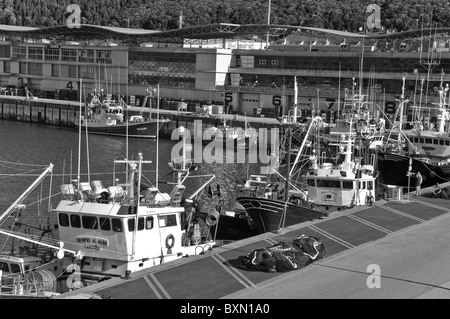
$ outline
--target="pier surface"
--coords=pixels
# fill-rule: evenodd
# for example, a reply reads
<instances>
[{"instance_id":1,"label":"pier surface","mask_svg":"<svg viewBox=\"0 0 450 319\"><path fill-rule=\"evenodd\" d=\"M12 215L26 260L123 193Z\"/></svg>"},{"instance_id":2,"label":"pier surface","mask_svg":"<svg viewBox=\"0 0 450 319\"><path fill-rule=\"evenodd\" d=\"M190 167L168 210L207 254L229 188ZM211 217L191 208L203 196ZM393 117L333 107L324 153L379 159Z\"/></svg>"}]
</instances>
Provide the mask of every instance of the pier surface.
<instances>
[{"instance_id":1,"label":"pier surface","mask_svg":"<svg viewBox=\"0 0 450 319\"><path fill-rule=\"evenodd\" d=\"M101 295L119 299L322 299L375 299L450 298L450 274L449 270L450 254L450 200L430 198L433 188L422 190L422 196L405 195L399 201L377 201L373 207L360 207L330 214L329 218L304 223L284 228L278 233L266 233L215 248L206 255L183 258L172 263L159 265L133 274L127 279L115 278L55 297L60 298L75 298L84 294ZM239 258L256 249L271 246L278 241L289 241L301 234L310 235L320 238L324 244L326 251L325 257L301 269L285 273L270 273L246 271L237 267Z\"/></svg>"}]
</instances>

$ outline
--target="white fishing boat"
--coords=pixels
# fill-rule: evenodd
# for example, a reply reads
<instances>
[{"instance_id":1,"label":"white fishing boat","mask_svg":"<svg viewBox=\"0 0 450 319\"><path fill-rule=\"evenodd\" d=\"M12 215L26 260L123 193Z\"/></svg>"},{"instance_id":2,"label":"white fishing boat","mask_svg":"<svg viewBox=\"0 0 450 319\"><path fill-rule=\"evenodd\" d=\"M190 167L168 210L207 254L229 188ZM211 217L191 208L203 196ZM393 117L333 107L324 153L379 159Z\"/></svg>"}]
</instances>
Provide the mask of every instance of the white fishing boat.
<instances>
[{"instance_id":1,"label":"white fishing boat","mask_svg":"<svg viewBox=\"0 0 450 319\"><path fill-rule=\"evenodd\" d=\"M131 108L124 102L122 98L118 101L108 98L103 100L103 95L95 90L91 95L88 102L85 107L85 112L78 114L74 123L76 127L81 126L82 130L87 130L89 133L116 136L125 136L137 138L156 138L162 125L170 121L167 119L155 119L151 117L151 111L143 107L137 108ZM147 91L143 104L145 107L147 99L152 98ZM139 109L139 113L132 115L128 114L133 109ZM148 117L143 116L144 111L148 112Z\"/></svg>"},{"instance_id":2,"label":"white fishing boat","mask_svg":"<svg viewBox=\"0 0 450 319\"><path fill-rule=\"evenodd\" d=\"M61 190L64 197L55 209L58 219L60 240L65 243L65 247L78 252L80 257L76 269L78 273L67 284L80 286L114 277L128 277L135 272L184 257L206 254L213 249L215 242L207 236L202 236L200 225L191 219L181 204L183 192L186 190L180 179L174 186L170 194L161 192L156 186L142 188L143 184L142 165L152 163L144 160L141 153L136 160L115 160L115 165L128 165L129 177L126 183L115 183L107 188L99 181L62 185Z\"/></svg>"},{"instance_id":3,"label":"white fishing boat","mask_svg":"<svg viewBox=\"0 0 450 319\"><path fill-rule=\"evenodd\" d=\"M314 203L316 209L335 210L339 210L356 206L372 205L375 201L375 188L376 176L374 168L375 154L367 154L366 158L360 157L356 158L354 155L354 139L343 135L339 145L340 153L345 155L343 162L336 164L329 162L322 161L315 155L311 156L310 161L310 165L306 179L308 196Z\"/></svg>"}]
</instances>

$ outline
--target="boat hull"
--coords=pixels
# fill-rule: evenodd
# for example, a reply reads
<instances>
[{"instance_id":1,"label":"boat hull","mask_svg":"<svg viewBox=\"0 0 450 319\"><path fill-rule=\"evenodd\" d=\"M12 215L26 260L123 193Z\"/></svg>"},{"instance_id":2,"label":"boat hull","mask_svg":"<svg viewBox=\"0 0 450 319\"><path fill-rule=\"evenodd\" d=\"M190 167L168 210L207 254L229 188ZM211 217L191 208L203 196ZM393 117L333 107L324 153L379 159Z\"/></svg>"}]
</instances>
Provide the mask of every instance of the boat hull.
<instances>
[{"instance_id":1,"label":"boat hull","mask_svg":"<svg viewBox=\"0 0 450 319\"><path fill-rule=\"evenodd\" d=\"M234 241L239 240L257 235L259 232L254 226L252 222L247 218L233 216L221 215L219 216L217 224L210 227L210 233L213 238L217 241ZM204 222L206 222L207 215L205 212L201 217Z\"/></svg>"},{"instance_id":2,"label":"boat hull","mask_svg":"<svg viewBox=\"0 0 450 319\"><path fill-rule=\"evenodd\" d=\"M378 152L377 157L377 162L379 174L379 183L387 185L395 185L397 186L414 188L415 183L414 176L408 177L407 173L409 168L410 157L398 154ZM423 178L422 187L428 187L433 186L437 183L443 183L450 180L450 165L441 165L426 163L420 160L412 158L411 171L413 173L421 172Z\"/></svg>"},{"instance_id":3,"label":"boat hull","mask_svg":"<svg viewBox=\"0 0 450 319\"><path fill-rule=\"evenodd\" d=\"M309 208L288 203L286 205L284 201L271 199L251 197L237 197L237 202L242 205L255 224L259 233L272 232L280 229L281 228L313 220L320 219L326 216L326 214ZM283 224L283 214L285 210L286 206L286 212Z\"/></svg>"},{"instance_id":4,"label":"boat hull","mask_svg":"<svg viewBox=\"0 0 450 319\"><path fill-rule=\"evenodd\" d=\"M81 125L82 131L86 131L86 127L89 133L96 134L115 136L124 136L140 138L156 138L158 131L158 121L146 121L144 122L123 124L107 125L98 125L92 124L87 126L83 124ZM168 121L159 121L159 128L161 128L163 124ZM80 124L75 123L78 130Z\"/></svg>"}]
</instances>

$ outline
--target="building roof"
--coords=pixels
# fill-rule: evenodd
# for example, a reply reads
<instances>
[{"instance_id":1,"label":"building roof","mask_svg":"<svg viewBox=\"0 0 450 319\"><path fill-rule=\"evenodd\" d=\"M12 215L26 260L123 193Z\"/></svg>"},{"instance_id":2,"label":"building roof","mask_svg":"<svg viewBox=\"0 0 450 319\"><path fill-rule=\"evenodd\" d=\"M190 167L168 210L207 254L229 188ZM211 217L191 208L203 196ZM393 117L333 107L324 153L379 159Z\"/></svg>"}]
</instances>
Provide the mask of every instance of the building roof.
<instances>
[{"instance_id":1,"label":"building roof","mask_svg":"<svg viewBox=\"0 0 450 319\"><path fill-rule=\"evenodd\" d=\"M282 25L252 24L243 25L226 23L218 23L163 31L153 30L113 27L82 24L78 27L70 27L66 25L45 27L38 28L34 27L13 26L0 24L0 34L6 36L16 36L28 38L36 38L74 40L116 40L128 42L143 43L149 42L180 43L190 39L205 39L232 38L253 35L267 36L269 34L271 39L275 38L279 39L293 33L301 33L310 36L315 36L334 39L336 42L345 39L349 42L353 41L358 42L364 38L373 41L384 39L388 41L403 40L414 38L422 38L438 36L448 38L450 28L424 29L411 30L402 32L382 33L369 33L365 34L309 27Z\"/></svg>"}]
</instances>

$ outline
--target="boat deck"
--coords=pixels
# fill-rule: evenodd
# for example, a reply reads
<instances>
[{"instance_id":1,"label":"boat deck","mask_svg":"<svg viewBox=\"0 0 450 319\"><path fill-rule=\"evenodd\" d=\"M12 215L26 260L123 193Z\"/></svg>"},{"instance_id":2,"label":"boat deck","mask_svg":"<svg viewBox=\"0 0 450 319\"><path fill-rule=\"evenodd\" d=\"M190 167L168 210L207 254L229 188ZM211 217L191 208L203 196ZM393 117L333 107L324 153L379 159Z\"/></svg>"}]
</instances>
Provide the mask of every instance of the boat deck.
<instances>
[{"instance_id":1,"label":"boat deck","mask_svg":"<svg viewBox=\"0 0 450 319\"><path fill-rule=\"evenodd\" d=\"M416 236L427 236L430 240L416 239L423 243L431 243L441 234L437 228L443 227L442 234L448 233L446 224L450 225L450 200L430 198L433 188L422 190L422 196L405 195L398 201L377 201L373 207L360 207L330 214L328 219L312 221L288 227L277 233L267 233L218 247L206 255L183 258L172 263L160 265L133 274L127 279L116 278L61 295L55 298L75 298L77 294L93 293L120 299L185 299L252 298L305 298L366 297L362 290L370 297L376 289L367 289L366 281L370 273L366 273L368 264L399 264L399 272L408 272L415 267L414 257L426 256L414 242ZM283 273L269 273L246 271L237 267L241 257L256 249L270 246L279 241L289 241L301 234L310 235L320 238L324 244L326 251L325 258L299 270ZM437 287L445 281L450 282L450 274L446 279L441 277L442 282L434 281L434 284L418 286L424 289L414 292L412 297L420 295ZM402 298L408 289L391 289L394 298ZM410 246L395 247L401 237L405 235ZM384 291L379 293L378 298L390 296ZM400 258L402 250L407 257L407 262ZM315 277L314 272L326 272L330 272ZM411 285L412 280L404 280L402 284ZM361 281L357 285L354 279L361 276ZM439 267L448 269L448 263ZM450 297L449 288L445 296ZM340 290L339 285L348 289ZM446 182L442 187L450 185ZM386 256L392 257L387 261Z\"/></svg>"}]
</instances>

